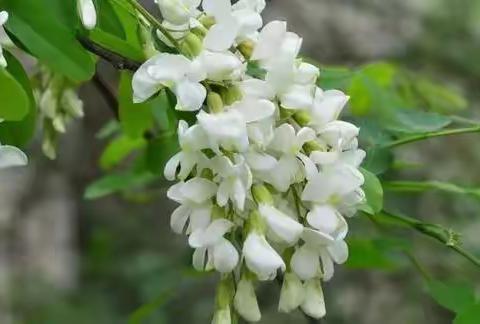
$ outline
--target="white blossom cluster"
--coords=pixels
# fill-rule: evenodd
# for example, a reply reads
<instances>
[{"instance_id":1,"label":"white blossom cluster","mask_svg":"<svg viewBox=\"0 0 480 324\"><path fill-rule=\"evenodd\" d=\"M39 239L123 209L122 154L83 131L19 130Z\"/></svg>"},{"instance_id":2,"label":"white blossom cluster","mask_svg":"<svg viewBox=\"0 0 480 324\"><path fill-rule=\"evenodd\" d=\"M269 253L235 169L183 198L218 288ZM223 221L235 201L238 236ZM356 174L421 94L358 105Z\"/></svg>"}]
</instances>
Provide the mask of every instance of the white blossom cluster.
<instances>
[{"instance_id":1,"label":"white blossom cluster","mask_svg":"<svg viewBox=\"0 0 480 324\"><path fill-rule=\"evenodd\" d=\"M283 281L279 304L279 311L289 312L299 308L311 317L320 318L326 314L321 282L332 279L335 264L345 263L349 254L345 240L348 228L345 218L353 216L365 197L361 187L365 180L358 169L366 153L358 148L357 136L360 130L354 125L337 119L349 97L337 90L324 91L316 85L320 69L298 57L303 38L287 30L287 22L273 21L263 26L261 13L265 6L265 0L241 0L232 5L229 0L156 0L162 14L164 30L158 34L166 44L176 48L180 54L158 53L142 65L133 78L134 101L144 102L166 86L177 96L177 110L197 112L195 125L180 120L178 134L181 151L170 159L165 168L165 178L179 181L168 190L168 197L181 205L171 215L171 226L176 233L187 233L189 245L194 248L193 265L197 270L216 270L222 274L213 323L231 323L234 310L250 322L260 321L261 316L254 289L255 281L272 281L279 275Z\"/></svg>"}]
</instances>

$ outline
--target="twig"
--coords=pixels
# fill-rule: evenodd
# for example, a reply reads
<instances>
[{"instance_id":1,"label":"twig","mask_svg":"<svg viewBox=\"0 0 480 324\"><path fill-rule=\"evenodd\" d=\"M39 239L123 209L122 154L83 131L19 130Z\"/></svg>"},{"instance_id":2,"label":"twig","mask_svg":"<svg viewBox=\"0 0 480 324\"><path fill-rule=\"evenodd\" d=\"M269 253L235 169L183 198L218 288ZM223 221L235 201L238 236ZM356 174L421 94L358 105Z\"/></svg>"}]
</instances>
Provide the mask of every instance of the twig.
<instances>
[{"instance_id":1,"label":"twig","mask_svg":"<svg viewBox=\"0 0 480 324\"><path fill-rule=\"evenodd\" d=\"M100 45L96 43L84 36L78 35L77 38L78 40L84 48L102 58L108 62L118 70L125 70L136 71L141 65L141 63L130 59L123 56L117 53L111 51Z\"/></svg>"},{"instance_id":2,"label":"twig","mask_svg":"<svg viewBox=\"0 0 480 324\"><path fill-rule=\"evenodd\" d=\"M461 247L459 245L459 234L455 233L454 231L435 224L424 223L417 220L413 218L395 214L386 211L382 211L378 216L382 216L403 224L408 226L415 230L440 242L464 257L477 266L480 267L480 260L475 256Z\"/></svg>"},{"instance_id":3,"label":"twig","mask_svg":"<svg viewBox=\"0 0 480 324\"><path fill-rule=\"evenodd\" d=\"M386 144L381 146L383 148L394 148L402 145L424 140L436 137L449 136L455 135L472 133L476 133L480 132L480 126L478 125L474 127L464 128L446 130L434 132L430 132L411 136L400 139Z\"/></svg>"}]
</instances>

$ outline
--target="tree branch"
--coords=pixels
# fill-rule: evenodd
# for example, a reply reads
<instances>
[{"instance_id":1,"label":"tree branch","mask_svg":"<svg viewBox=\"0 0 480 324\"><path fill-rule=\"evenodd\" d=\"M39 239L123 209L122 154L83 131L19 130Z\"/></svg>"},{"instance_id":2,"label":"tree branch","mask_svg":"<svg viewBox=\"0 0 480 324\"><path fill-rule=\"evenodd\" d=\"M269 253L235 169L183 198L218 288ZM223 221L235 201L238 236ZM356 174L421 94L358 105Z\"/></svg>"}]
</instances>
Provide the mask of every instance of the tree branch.
<instances>
[{"instance_id":1,"label":"tree branch","mask_svg":"<svg viewBox=\"0 0 480 324\"><path fill-rule=\"evenodd\" d=\"M415 230L440 242L464 257L477 266L480 267L480 260L475 256L461 247L459 241L459 234L450 229L447 229L439 225L421 222L414 218L413 218L391 213L383 210L379 215L370 216L374 218L382 217L407 226Z\"/></svg>"},{"instance_id":2,"label":"tree branch","mask_svg":"<svg viewBox=\"0 0 480 324\"><path fill-rule=\"evenodd\" d=\"M420 134L409 136L386 144L380 147L385 148L394 148L402 145L424 140L431 138L437 137L457 135L461 134L476 133L480 132L480 126L478 125L474 127L465 128L453 129L439 131L435 132L431 132Z\"/></svg>"},{"instance_id":3,"label":"tree branch","mask_svg":"<svg viewBox=\"0 0 480 324\"><path fill-rule=\"evenodd\" d=\"M141 63L130 59L119 54L111 51L96 43L84 36L78 35L77 39L81 44L84 48L102 58L109 63L119 70L125 70L136 71L141 65Z\"/></svg>"},{"instance_id":4,"label":"tree branch","mask_svg":"<svg viewBox=\"0 0 480 324\"><path fill-rule=\"evenodd\" d=\"M117 120L119 120L119 107L118 102L115 95L112 90L107 84L100 76L97 72L93 78L93 82L98 90L105 100L109 108L112 112Z\"/></svg>"}]
</instances>

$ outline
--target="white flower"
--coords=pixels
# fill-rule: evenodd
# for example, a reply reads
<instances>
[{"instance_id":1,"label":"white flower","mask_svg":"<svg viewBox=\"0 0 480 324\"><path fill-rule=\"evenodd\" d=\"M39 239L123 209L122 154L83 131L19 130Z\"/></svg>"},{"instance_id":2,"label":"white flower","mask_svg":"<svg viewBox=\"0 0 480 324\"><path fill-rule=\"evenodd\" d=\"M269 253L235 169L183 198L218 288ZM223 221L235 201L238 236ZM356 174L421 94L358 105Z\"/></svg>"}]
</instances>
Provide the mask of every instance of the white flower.
<instances>
[{"instance_id":1,"label":"white flower","mask_svg":"<svg viewBox=\"0 0 480 324\"><path fill-rule=\"evenodd\" d=\"M302 200L322 204L338 201L344 196L358 189L364 183L364 177L358 170L351 166L347 165L340 165L325 169L317 174L309 180L302 194Z\"/></svg>"},{"instance_id":2,"label":"white flower","mask_svg":"<svg viewBox=\"0 0 480 324\"><path fill-rule=\"evenodd\" d=\"M197 17L200 13L198 8L202 0L155 0L161 12L163 18L168 22L174 25L185 25L190 23L191 19Z\"/></svg>"},{"instance_id":3,"label":"white flower","mask_svg":"<svg viewBox=\"0 0 480 324\"><path fill-rule=\"evenodd\" d=\"M79 15L80 18L84 27L89 30L94 29L96 25L97 21L97 15L93 0L77 0L77 8Z\"/></svg>"},{"instance_id":4,"label":"white flower","mask_svg":"<svg viewBox=\"0 0 480 324\"><path fill-rule=\"evenodd\" d=\"M323 291L321 285L320 280L314 279L305 283L305 298L300 308L309 316L318 319L322 318L326 315L326 311L324 298Z\"/></svg>"},{"instance_id":5,"label":"white flower","mask_svg":"<svg viewBox=\"0 0 480 324\"><path fill-rule=\"evenodd\" d=\"M224 156L216 156L211 160L212 168L217 175L215 178L219 185L217 193L217 201L218 205L223 207L231 200L240 211L243 211L247 194L252 184L252 174L243 156L236 154L233 162L228 158Z\"/></svg>"},{"instance_id":6,"label":"white flower","mask_svg":"<svg viewBox=\"0 0 480 324\"><path fill-rule=\"evenodd\" d=\"M245 262L250 271L256 274L259 280L271 280L275 278L278 269L285 270L285 264L280 256L269 244L263 235L253 232L248 235L243 246L243 255L245 259Z\"/></svg>"},{"instance_id":7,"label":"white flower","mask_svg":"<svg viewBox=\"0 0 480 324\"><path fill-rule=\"evenodd\" d=\"M236 110L228 110L220 113L211 114L201 111L198 113L197 118L199 124L207 134L211 149L217 153L220 153L220 146L226 150L243 152L247 150L249 145L246 121L241 113Z\"/></svg>"},{"instance_id":8,"label":"white flower","mask_svg":"<svg viewBox=\"0 0 480 324\"><path fill-rule=\"evenodd\" d=\"M19 149L13 146L7 145L0 145L0 169L19 166L24 166L28 164L28 159L26 155Z\"/></svg>"},{"instance_id":9,"label":"white flower","mask_svg":"<svg viewBox=\"0 0 480 324\"><path fill-rule=\"evenodd\" d=\"M334 263L341 264L345 262L348 258L348 247L342 238L335 239L316 230L305 228L302 238L306 243L302 246L297 248L291 259L291 266L293 271L303 280L309 280L318 277L322 277L326 282L332 278L334 271ZM320 258L322 262L320 263Z\"/></svg>"},{"instance_id":10,"label":"white flower","mask_svg":"<svg viewBox=\"0 0 480 324\"><path fill-rule=\"evenodd\" d=\"M9 16L7 11L1 11L0 14L0 29L3 29L3 25L7 22ZM0 45L0 67L6 68L7 66L7 62L3 54L3 50L1 44Z\"/></svg>"},{"instance_id":11,"label":"white flower","mask_svg":"<svg viewBox=\"0 0 480 324\"><path fill-rule=\"evenodd\" d=\"M231 221L224 219L215 220L205 228L201 228L193 231L189 237L189 245L196 249L193 260L194 267L198 270L205 270L205 259L207 252L208 254L207 268L211 266L221 273L227 273L232 271L237 265L239 258L238 252L232 244L226 239L223 236L232 229L234 225Z\"/></svg>"},{"instance_id":12,"label":"white flower","mask_svg":"<svg viewBox=\"0 0 480 324\"><path fill-rule=\"evenodd\" d=\"M284 242L291 246L297 242L301 235L303 231L303 226L295 220L291 218L277 209L269 205L263 204L259 204L259 211L260 215L264 218L270 230L275 236L279 238Z\"/></svg>"},{"instance_id":13,"label":"white flower","mask_svg":"<svg viewBox=\"0 0 480 324\"><path fill-rule=\"evenodd\" d=\"M263 22L259 13L250 6L239 7L233 8L231 4L231 0L203 0L202 6L206 14L215 18L215 23L208 32L204 40L204 46L209 50L218 52L222 52L228 50L234 44L235 40L242 40L252 35L261 27Z\"/></svg>"},{"instance_id":14,"label":"white flower","mask_svg":"<svg viewBox=\"0 0 480 324\"><path fill-rule=\"evenodd\" d=\"M237 284L237 288L234 299L234 304L235 308L240 315L246 320L250 322L257 322L261 319L261 315L258 304L253 284L250 280L242 278Z\"/></svg>"},{"instance_id":15,"label":"white flower","mask_svg":"<svg viewBox=\"0 0 480 324\"><path fill-rule=\"evenodd\" d=\"M294 75L294 83L299 84L306 85L310 85L315 84L320 74L319 68L311 64L304 62L300 62L302 63L299 63L295 70Z\"/></svg>"},{"instance_id":16,"label":"white flower","mask_svg":"<svg viewBox=\"0 0 480 324\"><path fill-rule=\"evenodd\" d=\"M284 192L288 190L289 186L297 180L302 171L302 163L297 159L304 156L300 151L305 143L315 139L315 132L309 128L303 128L296 132L292 125L287 124L283 124L276 129L275 129L273 141L269 144L269 149L279 154L280 156L276 166L270 171L261 176L264 181L269 183L275 187L279 191Z\"/></svg>"},{"instance_id":17,"label":"white flower","mask_svg":"<svg viewBox=\"0 0 480 324\"><path fill-rule=\"evenodd\" d=\"M296 274L291 272L285 273L281 290L279 303L278 310L281 312L289 313L297 308L303 303L305 296L304 288L302 283L299 278Z\"/></svg>"},{"instance_id":18,"label":"white flower","mask_svg":"<svg viewBox=\"0 0 480 324\"><path fill-rule=\"evenodd\" d=\"M200 83L206 76L198 62L192 61L181 55L177 55L165 53L161 53L146 61L135 73L132 81L134 102L138 103L147 100L163 87L168 87L177 95L177 110L193 111L199 110L202 106L207 94L205 87Z\"/></svg>"},{"instance_id":19,"label":"white flower","mask_svg":"<svg viewBox=\"0 0 480 324\"><path fill-rule=\"evenodd\" d=\"M172 181L175 179L177 169L180 165L180 170L178 174L178 179L183 180L187 178L195 166L200 163L201 167L205 167L208 162L204 154L200 152L200 150L208 147L208 141L206 135L203 130L199 125L193 125L190 129L185 121L181 120L178 126L178 131L179 143L182 150L171 158L167 163L165 167L164 174L166 179Z\"/></svg>"},{"instance_id":20,"label":"white flower","mask_svg":"<svg viewBox=\"0 0 480 324\"><path fill-rule=\"evenodd\" d=\"M317 87L315 91L314 105L311 110L311 114L312 120L311 125L316 129L320 130L326 126L327 124L336 120L347 103L349 99L344 93L338 90L330 90L324 91L320 88Z\"/></svg>"},{"instance_id":21,"label":"white flower","mask_svg":"<svg viewBox=\"0 0 480 324\"><path fill-rule=\"evenodd\" d=\"M214 81L235 80L240 79L245 70L245 66L239 58L234 54L230 52L215 52L207 50L203 50L196 59L197 63L202 66L203 69L207 75L208 79Z\"/></svg>"},{"instance_id":22,"label":"white flower","mask_svg":"<svg viewBox=\"0 0 480 324\"><path fill-rule=\"evenodd\" d=\"M287 26L286 22L280 21L273 21L264 26L259 36L258 41L253 51L251 59L260 61L267 66L273 61L291 61L292 63L297 56L301 48L302 40L299 36L291 32L287 32Z\"/></svg>"},{"instance_id":23,"label":"white flower","mask_svg":"<svg viewBox=\"0 0 480 324\"><path fill-rule=\"evenodd\" d=\"M195 177L186 182L180 182L172 186L167 193L168 198L182 204L171 214L171 226L174 232L178 233L182 233L189 219L190 221L189 227L186 229L187 234L199 228L204 228L209 224L212 205L210 200L216 193L217 189L217 185L211 181L203 178Z\"/></svg>"},{"instance_id":24,"label":"white flower","mask_svg":"<svg viewBox=\"0 0 480 324\"><path fill-rule=\"evenodd\" d=\"M249 9L254 11L258 13L260 13L265 9L266 5L266 1L264 0L238 0L233 6L234 10L245 9Z\"/></svg>"}]
</instances>

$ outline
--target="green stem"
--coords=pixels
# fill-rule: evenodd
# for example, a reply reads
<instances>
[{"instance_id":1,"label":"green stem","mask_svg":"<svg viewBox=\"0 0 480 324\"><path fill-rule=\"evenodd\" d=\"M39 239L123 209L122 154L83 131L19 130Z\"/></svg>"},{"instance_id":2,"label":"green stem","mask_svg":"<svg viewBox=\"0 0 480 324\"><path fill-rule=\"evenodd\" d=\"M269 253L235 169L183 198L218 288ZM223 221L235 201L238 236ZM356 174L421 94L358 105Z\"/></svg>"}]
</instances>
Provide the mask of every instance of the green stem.
<instances>
[{"instance_id":1,"label":"green stem","mask_svg":"<svg viewBox=\"0 0 480 324\"><path fill-rule=\"evenodd\" d=\"M447 229L441 226L434 224L424 223L413 218L396 214L391 213L386 211L382 211L378 216L382 217L401 223L410 227L415 230L440 242L444 244L449 248L453 250L464 257L477 266L480 267L480 260L475 256L461 247L459 245L459 235L450 229Z\"/></svg>"},{"instance_id":2,"label":"green stem","mask_svg":"<svg viewBox=\"0 0 480 324\"><path fill-rule=\"evenodd\" d=\"M386 190L398 192L422 192L430 190L438 190L450 193L458 194L469 195L480 197L480 188L465 188L452 183L436 181L386 181L382 183L384 189Z\"/></svg>"},{"instance_id":3,"label":"green stem","mask_svg":"<svg viewBox=\"0 0 480 324\"><path fill-rule=\"evenodd\" d=\"M178 42L163 25L152 15L140 4L135 0L127 0L138 12L144 16L146 20L156 28L178 49L180 48Z\"/></svg>"},{"instance_id":4,"label":"green stem","mask_svg":"<svg viewBox=\"0 0 480 324\"><path fill-rule=\"evenodd\" d=\"M386 144L381 147L384 148L394 148L402 145L420 141L425 140L436 137L449 136L462 134L475 133L480 132L480 126L478 125L473 127L446 130L426 133L409 136Z\"/></svg>"}]
</instances>

